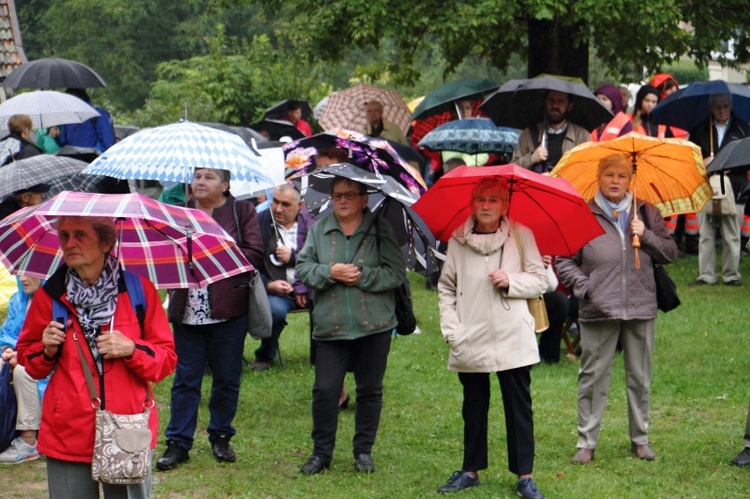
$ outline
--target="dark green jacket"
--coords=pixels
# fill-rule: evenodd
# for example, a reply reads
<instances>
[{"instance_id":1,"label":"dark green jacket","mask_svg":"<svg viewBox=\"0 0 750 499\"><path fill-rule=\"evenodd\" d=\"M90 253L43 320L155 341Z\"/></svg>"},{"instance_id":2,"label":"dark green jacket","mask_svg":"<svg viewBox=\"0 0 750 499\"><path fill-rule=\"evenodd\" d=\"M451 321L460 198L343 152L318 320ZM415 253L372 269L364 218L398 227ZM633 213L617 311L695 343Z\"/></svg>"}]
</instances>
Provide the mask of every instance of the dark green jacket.
<instances>
[{"instance_id":1,"label":"dark green jacket","mask_svg":"<svg viewBox=\"0 0 750 499\"><path fill-rule=\"evenodd\" d=\"M350 340L394 329L396 325L394 291L405 279L405 264L392 228L387 221L379 220L377 224L371 224L374 215L366 209L361 225L347 240L333 212L312 226L302 251L298 254L296 268L300 280L313 291L314 313L314 338L321 340ZM362 267L362 275L356 285L350 287L331 279L330 267L337 263L350 263ZM365 239L352 261L352 255L363 238ZM376 240L376 232L380 239L379 246ZM368 235L363 233L369 228Z\"/></svg>"}]
</instances>

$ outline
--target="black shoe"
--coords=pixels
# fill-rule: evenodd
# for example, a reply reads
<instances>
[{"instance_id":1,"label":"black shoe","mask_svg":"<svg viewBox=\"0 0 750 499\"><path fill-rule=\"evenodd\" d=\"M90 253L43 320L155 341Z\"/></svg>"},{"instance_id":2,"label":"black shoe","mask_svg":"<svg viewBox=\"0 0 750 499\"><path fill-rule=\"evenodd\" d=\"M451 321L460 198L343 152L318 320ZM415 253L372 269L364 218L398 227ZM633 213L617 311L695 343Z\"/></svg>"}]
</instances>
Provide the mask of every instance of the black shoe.
<instances>
[{"instance_id":1,"label":"black shoe","mask_svg":"<svg viewBox=\"0 0 750 499\"><path fill-rule=\"evenodd\" d=\"M742 467L750 466L750 447L746 447L733 459L731 460L731 464Z\"/></svg>"},{"instance_id":2,"label":"black shoe","mask_svg":"<svg viewBox=\"0 0 750 499\"><path fill-rule=\"evenodd\" d=\"M312 455L303 465L300 470L301 474L310 475L318 474L329 468L331 462L324 461L324 459L316 455Z\"/></svg>"},{"instance_id":3,"label":"black shoe","mask_svg":"<svg viewBox=\"0 0 750 499\"><path fill-rule=\"evenodd\" d=\"M216 459L219 463L223 462L227 462L232 463L236 461L236 456L229 442L229 437L219 436L217 440L212 443L212 453Z\"/></svg>"},{"instance_id":4,"label":"black shoe","mask_svg":"<svg viewBox=\"0 0 750 499\"><path fill-rule=\"evenodd\" d=\"M693 287L709 285L713 285L713 283L710 283L701 279L698 279L688 284L688 286Z\"/></svg>"},{"instance_id":5,"label":"black shoe","mask_svg":"<svg viewBox=\"0 0 750 499\"><path fill-rule=\"evenodd\" d=\"M162 456L157 461L156 466L157 470L164 471L175 469L179 464L189 460L189 451L186 450L176 442L170 439L166 442L167 449Z\"/></svg>"},{"instance_id":6,"label":"black shoe","mask_svg":"<svg viewBox=\"0 0 750 499\"><path fill-rule=\"evenodd\" d=\"M358 472L371 473L375 473L375 468L370 454L362 453L355 456L355 467Z\"/></svg>"},{"instance_id":7,"label":"black shoe","mask_svg":"<svg viewBox=\"0 0 750 499\"><path fill-rule=\"evenodd\" d=\"M470 487L476 486L480 484L478 476L472 476L467 472L461 471L457 471L452 474L447 483L438 489L439 493L459 492Z\"/></svg>"},{"instance_id":8,"label":"black shoe","mask_svg":"<svg viewBox=\"0 0 750 499\"><path fill-rule=\"evenodd\" d=\"M542 493L538 489L532 478L526 477L518 480L517 487L516 491L518 496L527 499L543 499L544 497Z\"/></svg>"},{"instance_id":9,"label":"black shoe","mask_svg":"<svg viewBox=\"0 0 750 499\"><path fill-rule=\"evenodd\" d=\"M738 287L742 286L742 284L741 280L740 281L739 279L730 281L723 283L727 286Z\"/></svg>"}]
</instances>

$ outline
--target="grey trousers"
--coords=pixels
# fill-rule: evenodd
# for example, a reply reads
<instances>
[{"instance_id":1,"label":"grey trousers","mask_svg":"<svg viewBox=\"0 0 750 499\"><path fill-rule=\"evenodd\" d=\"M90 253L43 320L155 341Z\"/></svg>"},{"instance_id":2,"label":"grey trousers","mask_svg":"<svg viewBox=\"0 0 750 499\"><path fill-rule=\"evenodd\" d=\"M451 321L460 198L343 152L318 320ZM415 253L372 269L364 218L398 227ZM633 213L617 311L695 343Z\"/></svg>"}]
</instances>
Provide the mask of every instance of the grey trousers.
<instances>
[{"instance_id":1,"label":"grey trousers","mask_svg":"<svg viewBox=\"0 0 750 499\"><path fill-rule=\"evenodd\" d=\"M578 379L578 448L594 449L598 441L603 413L607 402L610 380L618 337L621 341L626 378L629 431L631 443L638 445L648 444L647 434L649 423L651 368L655 329L655 319L645 320L580 322L580 328L582 356Z\"/></svg>"},{"instance_id":2,"label":"grey trousers","mask_svg":"<svg viewBox=\"0 0 750 499\"><path fill-rule=\"evenodd\" d=\"M716 239L715 232L717 225L720 229L722 240L722 278L724 283L740 279L739 267L741 243L740 232L744 211L744 204L736 204L737 214L734 216L710 216L702 211L698 213L699 227L699 274L698 279L712 284L717 282L716 267L716 248L715 243Z\"/></svg>"},{"instance_id":3,"label":"grey trousers","mask_svg":"<svg viewBox=\"0 0 750 499\"><path fill-rule=\"evenodd\" d=\"M100 495L99 482L93 480L91 474L91 464L64 461L47 457L47 476L49 495L50 499L99 499ZM151 495L151 486L152 472L150 469L148 475L143 483L131 485L119 485L101 484L104 499L149 499Z\"/></svg>"},{"instance_id":4,"label":"grey trousers","mask_svg":"<svg viewBox=\"0 0 750 499\"><path fill-rule=\"evenodd\" d=\"M749 406L748 412L748 416L747 416L745 432L744 439L744 445L746 448L750 448L750 408Z\"/></svg>"}]
</instances>

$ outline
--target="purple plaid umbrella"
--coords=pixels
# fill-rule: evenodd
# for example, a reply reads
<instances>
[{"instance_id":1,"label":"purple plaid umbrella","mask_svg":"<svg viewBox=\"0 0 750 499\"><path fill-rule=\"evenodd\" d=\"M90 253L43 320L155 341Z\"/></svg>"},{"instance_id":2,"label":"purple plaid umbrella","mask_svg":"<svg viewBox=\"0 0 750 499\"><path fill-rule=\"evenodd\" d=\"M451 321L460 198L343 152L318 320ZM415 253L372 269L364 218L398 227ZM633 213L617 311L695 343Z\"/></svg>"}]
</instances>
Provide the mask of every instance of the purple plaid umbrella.
<instances>
[{"instance_id":1,"label":"purple plaid umbrella","mask_svg":"<svg viewBox=\"0 0 750 499\"><path fill-rule=\"evenodd\" d=\"M177 288L202 287L222 279L254 270L253 266L243 256L233 240L210 216L199 210L167 205L139 194L102 194L63 192L40 205L24 208L0 221L0 261L13 273L48 279L63 262L55 222L60 216L99 216L115 218L119 235L117 251L120 262L125 269L150 279L157 288Z\"/></svg>"}]
</instances>

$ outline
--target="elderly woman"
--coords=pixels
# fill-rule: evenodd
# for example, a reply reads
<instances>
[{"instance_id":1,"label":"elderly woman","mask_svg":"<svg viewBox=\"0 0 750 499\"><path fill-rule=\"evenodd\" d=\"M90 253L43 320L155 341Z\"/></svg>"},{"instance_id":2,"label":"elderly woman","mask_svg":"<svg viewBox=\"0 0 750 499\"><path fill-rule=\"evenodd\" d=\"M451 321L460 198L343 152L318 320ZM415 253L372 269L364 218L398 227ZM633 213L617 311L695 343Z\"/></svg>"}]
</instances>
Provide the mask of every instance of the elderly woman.
<instances>
[{"instance_id":1,"label":"elderly woman","mask_svg":"<svg viewBox=\"0 0 750 499\"><path fill-rule=\"evenodd\" d=\"M387 221L376 219L367 208L368 198L365 185L343 178L336 178L332 183L333 212L312 226L305 245L297 258L296 270L301 281L313 290L314 316L315 382L313 388L313 453L300 469L303 474L317 474L328 468L333 456L339 411L339 397L347 370L353 371L356 385L355 431L353 441L354 465L359 472L372 473L375 469L371 455L379 423L382 404L382 383L393 329L396 325L394 291L405 279L405 264L393 230Z\"/></svg>"},{"instance_id":2,"label":"elderly woman","mask_svg":"<svg viewBox=\"0 0 750 499\"><path fill-rule=\"evenodd\" d=\"M145 314L140 321L130 300L123 274L116 260L110 253L116 242L115 225L113 219L93 217L60 217L58 228L59 238L65 264L35 293L17 344L18 361L34 379L42 379L51 375L43 402L42 417L38 440L38 451L47 457L47 473L50 498L99 498L99 484L92 480L91 463L95 437L95 411L92 407L79 352L74 342L78 342L94 378L102 408L120 414L142 413L151 382L158 382L173 372L176 359L171 331L157 292L150 281L139 277L145 300ZM150 473L145 482L133 485L103 485L104 497L150 497ZM53 299L58 301L69 310L66 325L53 318ZM153 449L158 431L157 411L152 409L150 421Z\"/></svg>"},{"instance_id":3,"label":"elderly woman","mask_svg":"<svg viewBox=\"0 0 750 499\"><path fill-rule=\"evenodd\" d=\"M626 378L629 429L632 451L638 459L653 460L656 454L650 449L648 439L651 369L657 307L653 263L668 264L677 257L677 248L667 231L659 210L647 202L635 199L629 185L634 173L631 164L625 156L616 153L601 160L597 173L599 189L588 205L606 233L587 243L574 257L557 259L557 272L563 283L580 301L579 317L582 355L578 381L578 449L573 459L574 463L584 464L592 461L598 441L602 416L605 408L616 347L619 338L622 345ZM640 237L640 268L636 268L632 236Z\"/></svg>"},{"instance_id":4,"label":"elderly woman","mask_svg":"<svg viewBox=\"0 0 750 499\"><path fill-rule=\"evenodd\" d=\"M210 417L208 432L212 453L218 462L234 462L237 458L229 442L236 432L232 424L238 404L244 345L248 327L248 274L242 274L213 283L207 287L175 290L170 291L168 317L173 326L178 361L171 394L171 417L166 429L167 449L157 463L157 469L162 471L174 469L181 463L188 460L196 429L203 377L206 363L212 371L212 388L208 405ZM250 202L236 200L230 193L230 171L200 168L195 170L191 185L193 196L186 206L201 210L212 216L221 227L237 241L244 256L258 269L263 263L263 244L256 212Z\"/></svg>"},{"instance_id":5,"label":"elderly woman","mask_svg":"<svg viewBox=\"0 0 750 499\"><path fill-rule=\"evenodd\" d=\"M509 193L505 184L496 177L488 177L479 181L473 189L470 202L472 216L454 232L449 242L447 256L438 285L442 335L450 346L448 368L457 373L463 388L464 454L462 471L456 471L438 491L442 493L459 491L479 484L478 471L487 468L488 413L490 401L490 373L496 373L500 383L505 414L509 470L518 476L517 493L524 498L543 498L532 478L534 442L530 380L531 366L539 362L534 319L529 311L527 299L541 296L548 284L547 274L533 236L529 229L508 219Z\"/></svg>"}]
</instances>

